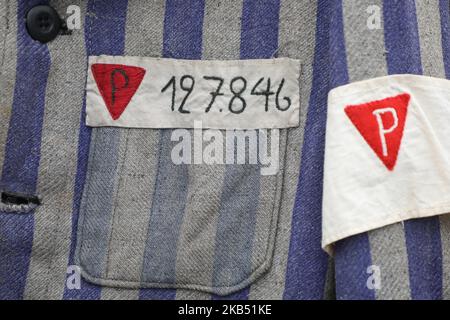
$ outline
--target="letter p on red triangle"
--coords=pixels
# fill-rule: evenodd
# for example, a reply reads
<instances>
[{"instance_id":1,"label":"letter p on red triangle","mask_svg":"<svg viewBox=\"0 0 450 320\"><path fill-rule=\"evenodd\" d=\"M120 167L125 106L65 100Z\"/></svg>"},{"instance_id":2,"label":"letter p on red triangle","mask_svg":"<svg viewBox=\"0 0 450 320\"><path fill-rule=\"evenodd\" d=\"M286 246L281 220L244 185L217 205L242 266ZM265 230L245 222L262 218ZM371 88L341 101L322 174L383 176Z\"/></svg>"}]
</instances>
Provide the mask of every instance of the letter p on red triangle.
<instances>
[{"instance_id":1,"label":"letter p on red triangle","mask_svg":"<svg viewBox=\"0 0 450 320\"><path fill-rule=\"evenodd\" d=\"M94 78L108 110L113 120L117 120L121 116L140 85L146 72L145 69L139 67L116 64L102 64L92 64L91 68Z\"/></svg>"},{"instance_id":2,"label":"letter p on red triangle","mask_svg":"<svg viewBox=\"0 0 450 320\"><path fill-rule=\"evenodd\" d=\"M392 171L395 166L402 139L410 97L406 92L402 94L384 99L357 105L350 105L345 108L345 112L351 121L368 144L387 168Z\"/></svg>"}]
</instances>

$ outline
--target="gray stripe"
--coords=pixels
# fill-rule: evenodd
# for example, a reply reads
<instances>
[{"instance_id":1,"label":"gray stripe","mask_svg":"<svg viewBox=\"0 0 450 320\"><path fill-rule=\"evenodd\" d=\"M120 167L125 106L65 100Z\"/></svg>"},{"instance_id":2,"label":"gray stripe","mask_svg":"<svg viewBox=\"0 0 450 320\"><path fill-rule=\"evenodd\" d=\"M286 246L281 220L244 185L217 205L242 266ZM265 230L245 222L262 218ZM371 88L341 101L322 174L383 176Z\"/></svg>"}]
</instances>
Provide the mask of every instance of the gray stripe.
<instances>
[{"instance_id":1,"label":"gray stripe","mask_svg":"<svg viewBox=\"0 0 450 320\"><path fill-rule=\"evenodd\" d=\"M16 56L17 20L16 18L17 6L17 1L0 0L0 8L4 8L1 13L0 30L0 117L1 121L0 132L0 167L3 167L4 156L5 154L4 150L8 131L14 93L14 89L16 70Z\"/></svg>"},{"instance_id":2,"label":"gray stripe","mask_svg":"<svg viewBox=\"0 0 450 320\"><path fill-rule=\"evenodd\" d=\"M276 175L268 176L262 176L260 179L260 192L257 212L259 212L255 221L254 242L254 248L262 248L262 250L254 250L252 257L252 265L255 268L262 264L268 258L267 253L273 250L265 250L268 241L271 246L276 239L272 238L275 234L274 230L276 229L280 204L281 188L283 181L284 165L286 145L286 130L275 130L267 130L267 138L264 137L265 133L258 132L258 138L267 141L267 150L270 151L272 142L276 142L279 148L278 152L279 170ZM276 140L278 134L278 141Z\"/></svg>"},{"instance_id":3,"label":"gray stripe","mask_svg":"<svg viewBox=\"0 0 450 320\"><path fill-rule=\"evenodd\" d=\"M365 0L356 2L351 0L344 0L343 5L344 30L347 52L348 70L351 82L387 75L387 68L385 56L384 33L382 22L381 28L370 30L367 25L367 20L370 15L367 11L368 6L377 5L382 18L382 0ZM371 248L372 263L380 267L382 288L376 292L377 299L409 298L408 262L403 229L397 224L369 232L369 240Z\"/></svg>"},{"instance_id":4,"label":"gray stripe","mask_svg":"<svg viewBox=\"0 0 450 320\"><path fill-rule=\"evenodd\" d=\"M139 295L139 290L137 289L115 288L113 287L103 287L102 290L101 296L101 300L134 300L138 299Z\"/></svg>"},{"instance_id":5,"label":"gray stripe","mask_svg":"<svg viewBox=\"0 0 450 320\"><path fill-rule=\"evenodd\" d=\"M449 214L439 216L440 223L440 227L442 248L442 256L443 278L443 289L442 296L444 300L450 300L450 214Z\"/></svg>"},{"instance_id":6,"label":"gray stripe","mask_svg":"<svg viewBox=\"0 0 450 320\"><path fill-rule=\"evenodd\" d=\"M120 279L128 279L133 280L140 279L149 220L158 159L159 132L155 130L129 129L121 129L128 132L129 136L127 146L124 169L120 174L123 180L117 193L115 219L113 223L111 241L109 249L110 253L110 277ZM162 45L164 14L164 2L139 1L128 7L125 37L125 55L159 57L162 51ZM137 299L139 295L139 289L128 289L104 287L102 291L102 299ZM135 239L132 241L121 241L121 239Z\"/></svg>"},{"instance_id":7,"label":"gray stripe","mask_svg":"<svg viewBox=\"0 0 450 320\"><path fill-rule=\"evenodd\" d=\"M71 36L60 36L48 44L50 54L52 62L47 87L46 102L42 133L41 155L37 191L44 201L36 211L34 217L34 235L32 251L24 297L28 299L61 299L64 291L67 264L70 245L72 201L73 197L73 187L76 173L78 137L80 118L83 103L86 61L84 46L84 33L80 30L75 30ZM64 1L53 1L52 6L64 16L67 6L77 3L81 8L81 17L84 17L84 2Z\"/></svg>"},{"instance_id":8,"label":"gray stripe","mask_svg":"<svg viewBox=\"0 0 450 320\"><path fill-rule=\"evenodd\" d=\"M177 258L177 279L189 278L195 283L202 283L207 277L211 286L212 280L214 252L209 250L215 238L225 166L221 165L201 165L189 166L189 193L187 199L185 218L181 232ZM202 59L239 59L240 35L241 28L240 21L242 10L242 1L224 2L218 2L214 0L205 0L205 7L202 44L203 48ZM178 290L176 299L209 299L210 294L192 291ZM208 271L200 273L190 269L197 266L202 266L202 270Z\"/></svg>"},{"instance_id":9,"label":"gray stripe","mask_svg":"<svg viewBox=\"0 0 450 320\"><path fill-rule=\"evenodd\" d=\"M7 33L9 32L9 20L11 19L10 14L11 10L9 1L7 0L0 0L0 8L3 8L0 12L0 66L4 66L3 65L5 61L4 51L6 44Z\"/></svg>"},{"instance_id":10,"label":"gray stripe","mask_svg":"<svg viewBox=\"0 0 450 320\"><path fill-rule=\"evenodd\" d=\"M210 300L211 298L211 294L200 291L195 290L183 289L177 289L176 292L176 300Z\"/></svg>"},{"instance_id":11,"label":"gray stripe","mask_svg":"<svg viewBox=\"0 0 450 320\"><path fill-rule=\"evenodd\" d=\"M242 11L242 0L223 2L219 2L215 0L205 0L205 11L203 29L203 50L202 55L203 59L235 59L239 58L240 46L241 15Z\"/></svg>"},{"instance_id":12,"label":"gray stripe","mask_svg":"<svg viewBox=\"0 0 450 320\"><path fill-rule=\"evenodd\" d=\"M371 248L372 264L380 267L381 279L381 288L375 292L377 299L383 300L392 299L401 300L410 298L408 262L406 248L403 223L398 223L378 229L369 232L369 239Z\"/></svg>"},{"instance_id":13,"label":"gray stripe","mask_svg":"<svg viewBox=\"0 0 450 320\"><path fill-rule=\"evenodd\" d=\"M162 52L164 22L165 6L165 1L133 0L132 5L128 6L125 39L125 54L127 55L153 57L160 57Z\"/></svg>"},{"instance_id":14,"label":"gray stripe","mask_svg":"<svg viewBox=\"0 0 450 320\"><path fill-rule=\"evenodd\" d=\"M117 173L125 150L120 150L121 131L116 128L100 128L92 131L89 159L88 164L89 167L80 212L78 236L77 252L75 261L90 278L105 278L106 265L114 205L114 199L115 191L117 187L118 177Z\"/></svg>"},{"instance_id":15,"label":"gray stripe","mask_svg":"<svg viewBox=\"0 0 450 320\"><path fill-rule=\"evenodd\" d=\"M424 75L445 78L445 73L442 49L441 27L439 3L439 0L421 0L416 2L416 7L418 27L420 42L421 60Z\"/></svg>"},{"instance_id":16,"label":"gray stripe","mask_svg":"<svg viewBox=\"0 0 450 320\"><path fill-rule=\"evenodd\" d=\"M349 77L351 82L359 81L376 77L387 75L387 68L385 56L384 33L382 20L380 29L369 29L367 25L370 14L366 12L370 6L375 6L379 8L382 19L382 0L363 0L359 1L343 0L344 33L345 37Z\"/></svg>"},{"instance_id":17,"label":"gray stripe","mask_svg":"<svg viewBox=\"0 0 450 320\"><path fill-rule=\"evenodd\" d=\"M212 280L213 264L213 259L214 255L211 249L211 244L214 240L216 231L218 209L220 205L220 193L222 186L224 167L223 165L194 165L189 168L189 193L187 199L185 218L181 232L179 243L177 258L177 280L181 282L189 279L190 283L200 283L211 284ZM191 298L208 298L208 294L198 292L195 296L192 293L184 291L177 292L177 299L184 299L186 294ZM198 267L201 267L202 272L198 272Z\"/></svg>"},{"instance_id":18,"label":"gray stripe","mask_svg":"<svg viewBox=\"0 0 450 320\"><path fill-rule=\"evenodd\" d=\"M316 5L311 4L305 5L301 1L293 0L282 0L280 11L279 38L278 56L296 58L302 60L301 85L301 119L299 127L287 130L287 144L285 158L285 164L279 222L277 228L276 242L272 266L269 272L251 286L249 299L281 299L283 295L291 229L292 212L295 199L301 156L301 151L307 107L308 106L312 80L312 67L315 43ZM280 152L280 162L284 159ZM280 142L284 138L280 134Z\"/></svg>"}]
</instances>

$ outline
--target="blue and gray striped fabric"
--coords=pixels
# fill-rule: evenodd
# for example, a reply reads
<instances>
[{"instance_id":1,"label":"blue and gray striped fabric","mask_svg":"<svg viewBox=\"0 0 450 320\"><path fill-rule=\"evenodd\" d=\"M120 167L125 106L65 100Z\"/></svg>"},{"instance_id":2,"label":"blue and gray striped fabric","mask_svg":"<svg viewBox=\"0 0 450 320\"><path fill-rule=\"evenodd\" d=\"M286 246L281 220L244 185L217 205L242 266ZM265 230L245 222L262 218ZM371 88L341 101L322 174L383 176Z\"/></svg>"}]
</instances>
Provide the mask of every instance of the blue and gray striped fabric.
<instances>
[{"instance_id":1,"label":"blue and gray striped fabric","mask_svg":"<svg viewBox=\"0 0 450 320\"><path fill-rule=\"evenodd\" d=\"M43 204L28 214L0 212L0 299L390 299L433 299L450 298L450 218L443 216L404 222L345 239L337 244L334 260L320 249L323 160L328 90L344 84L388 74L409 73L450 78L450 6L448 0L300 0L191 0L141 1L71 0L0 0L0 72L0 142L1 190L40 195ZM171 130L89 128L85 126L85 86L88 56L101 54L199 59L245 59L283 56L301 59L301 124L299 128L280 130L280 172L274 176L261 176L259 165L174 165L170 160ZM29 38L23 18L32 6L48 3L64 15L69 4L81 7L82 27L45 45ZM82 280L80 290L67 287L67 267L81 264L87 280ZM367 267L378 265L381 271L381 287L377 291L367 288ZM367 28L368 6L380 8L382 26L378 29Z\"/></svg>"}]
</instances>

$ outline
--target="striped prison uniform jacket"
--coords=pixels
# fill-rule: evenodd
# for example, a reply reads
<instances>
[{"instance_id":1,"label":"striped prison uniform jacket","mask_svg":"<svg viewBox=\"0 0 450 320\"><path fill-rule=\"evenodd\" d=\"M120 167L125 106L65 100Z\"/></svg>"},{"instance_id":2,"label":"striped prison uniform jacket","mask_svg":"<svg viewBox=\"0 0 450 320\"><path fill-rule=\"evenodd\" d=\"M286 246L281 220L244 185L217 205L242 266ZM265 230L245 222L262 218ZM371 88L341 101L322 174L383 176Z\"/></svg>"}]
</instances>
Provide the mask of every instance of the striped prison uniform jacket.
<instances>
[{"instance_id":1,"label":"striped prison uniform jacket","mask_svg":"<svg viewBox=\"0 0 450 320\"><path fill-rule=\"evenodd\" d=\"M340 85L386 75L405 73L450 78L450 29L449 2L445 0L237 0L227 1L205 0L179 1L107 0L0 0L0 190L39 196L42 202L26 214L0 206L0 299L450 299L450 219L445 215L393 224L338 241L332 259L321 248L322 183L328 91ZM285 57L300 59L302 66L300 81L301 112L300 127L280 130L280 171L274 176L260 176L259 165L174 165L171 161L171 129L90 128L85 125L85 88L88 56L101 54L189 59L247 59ZM38 4L50 4L63 17L69 4L81 8L81 28L45 44L32 40L23 21L29 9ZM81 260L86 274L79 288L68 288L69 268ZM382 270L381 288L372 291L367 285L367 268L377 264ZM367 8L372 5L381 8L381 29L367 29ZM77 243L81 243L81 259L77 259ZM120 285L110 286L109 281L119 281Z\"/></svg>"}]
</instances>

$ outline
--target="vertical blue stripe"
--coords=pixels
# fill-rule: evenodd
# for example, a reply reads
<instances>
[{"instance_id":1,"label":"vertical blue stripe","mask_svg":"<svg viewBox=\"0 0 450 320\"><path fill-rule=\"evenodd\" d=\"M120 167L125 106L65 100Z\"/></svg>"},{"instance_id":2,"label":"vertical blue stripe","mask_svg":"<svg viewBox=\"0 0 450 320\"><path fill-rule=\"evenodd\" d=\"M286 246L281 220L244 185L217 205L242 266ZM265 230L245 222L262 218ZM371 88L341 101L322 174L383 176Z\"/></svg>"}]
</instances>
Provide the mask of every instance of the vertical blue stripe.
<instances>
[{"instance_id":1,"label":"vertical blue stripe","mask_svg":"<svg viewBox=\"0 0 450 320\"><path fill-rule=\"evenodd\" d=\"M24 19L29 9L43 1L37 0L28 1L20 0L17 5L17 60L14 96L10 121L5 149L5 156L0 184L0 190L4 190L35 195L40 157L41 135L45 104L46 87L50 65L50 58L47 46L31 39L26 30ZM0 299L22 299L24 291L33 241L34 213L22 214L6 213L0 212Z\"/></svg>"},{"instance_id":2,"label":"vertical blue stripe","mask_svg":"<svg viewBox=\"0 0 450 320\"><path fill-rule=\"evenodd\" d=\"M431 300L442 299L442 252L439 219L438 217L427 218L410 220L405 222L405 236L407 248L411 294L411 298L420 300L429 299Z\"/></svg>"},{"instance_id":3,"label":"vertical blue stripe","mask_svg":"<svg viewBox=\"0 0 450 320\"><path fill-rule=\"evenodd\" d=\"M338 0L333 2L332 6L333 10L331 15L330 28L330 43L329 47L330 57L330 86L329 90L349 83L345 42L344 33L342 0ZM327 99L328 94L326 94Z\"/></svg>"},{"instance_id":4,"label":"vertical blue stripe","mask_svg":"<svg viewBox=\"0 0 450 320\"><path fill-rule=\"evenodd\" d=\"M446 78L450 80L450 11L450 2L447 0L440 0L439 4L440 10L441 31L443 55L444 63Z\"/></svg>"},{"instance_id":5,"label":"vertical blue stripe","mask_svg":"<svg viewBox=\"0 0 450 320\"><path fill-rule=\"evenodd\" d=\"M213 281L213 286L222 286L230 280L236 283L242 281L250 274L252 266L252 255L255 221L259 202L260 182L260 165L228 165L226 168L222 193L221 206L219 213L216 241ZM258 1L244 0L243 4L242 15L240 54L241 59L271 58L278 47L280 0L270 0ZM213 296L213 299L226 299L241 300L248 299L249 287L225 297Z\"/></svg>"},{"instance_id":6,"label":"vertical blue stripe","mask_svg":"<svg viewBox=\"0 0 450 320\"><path fill-rule=\"evenodd\" d=\"M439 222L438 216L424 219L405 221L404 226L409 265L409 272L411 295L412 299L442 299L442 255ZM383 9L384 13L385 41L388 53L387 60L389 74L401 73L422 74L419 38L415 4L413 0L385 0Z\"/></svg>"},{"instance_id":7,"label":"vertical blue stripe","mask_svg":"<svg viewBox=\"0 0 450 320\"><path fill-rule=\"evenodd\" d=\"M347 238L336 243L335 248L335 266L336 288L336 295L337 299L348 300L375 300L375 291L367 287L367 281L370 275L367 272L367 268L372 265L370 250L370 245L367 233L357 235Z\"/></svg>"},{"instance_id":8,"label":"vertical blue stripe","mask_svg":"<svg viewBox=\"0 0 450 320\"><path fill-rule=\"evenodd\" d=\"M89 0L87 7L87 12L85 20L85 38L86 52L87 56L104 54L109 55L122 55L124 51L125 26L128 0L122 0L109 1L105 0ZM91 129L85 125L85 112L86 104L84 100L80 123L77 170L75 179L72 224L72 239L69 260L69 265L74 265L74 256L76 244L78 220L80 209L81 198L86 177L87 166L91 134ZM81 289L65 290L64 295L64 299L99 299L101 295L101 287L92 284L82 280Z\"/></svg>"},{"instance_id":9,"label":"vertical blue stripe","mask_svg":"<svg viewBox=\"0 0 450 320\"><path fill-rule=\"evenodd\" d=\"M240 57L244 59L271 58L278 48L279 17L280 9L280 0L264 0L260 1L244 0L243 4L242 15Z\"/></svg>"},{"instance_id":10,"label":"vertical blue stripe","mask_svg":"<svg viewBox=\"0 0 450 320\"><path fill-rule=\"evenodd\" d=\"M313 78L310 101L305 130L301 167L292 220L292 227L284 295L284 299L323 299L327 268L327 256L321 247L321 221L322 203L323 169L327 108L327 97L330 87L334 87L348 82L348 77L343 30L341 1L335 1L332 5L327 1L318 1L316 29L315 55L313 65Z\"/></svg>"},{"instance_id":11,"label":"vertical blue stripe","mask_svg":"<svg viewBox=\"0 0 450 320\"><path fill-rule=\"evenodd\" d=\"M384 28L385 45L387 53L388 74L422 74L419 38L415 4L414 0L385 0L383 4Z\"/></svg>"},{"instance_id":12,"label":"vertical blue stripe","mask_svg":"<svg viewBox=\"0 0 450 320\"><path fill-rule=\"evenodd\" d=\"M166 57L184 59L201 59L202 47L202 34L204 9L205 5L204 0L196 0L189 2L181 0L166 0L163 39L163 56Z\"/></svg>"},{"instance_id":13,"label":"vertical blue stripe","mask_svg":"<svg viewBox=\"0 0 450 320\"><path fill-rule=\"evenodd\" d=\"M175 270L176 264L177 242L184 214L187 193L188 179L188 167L184 165L174 165L170 156L173 144L170 140L172 129L161 130L161 136L159 144L160 149L156 182L150 218L148 238L144 255L143 270L143 281L173 283L177 280ZM203 0L190 1L166 0L163 41L163 57L186 59L201 59L203 19L205 5ZM174 299L176 295L176 290L170 289L141 289L140 294L140 299ZM161 242L167 245L161 247Z\"/></svg>"}]
</instances>

